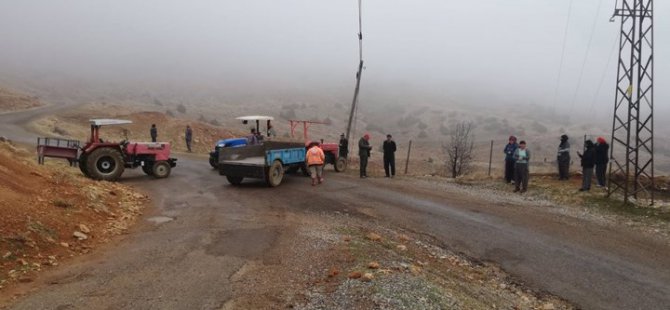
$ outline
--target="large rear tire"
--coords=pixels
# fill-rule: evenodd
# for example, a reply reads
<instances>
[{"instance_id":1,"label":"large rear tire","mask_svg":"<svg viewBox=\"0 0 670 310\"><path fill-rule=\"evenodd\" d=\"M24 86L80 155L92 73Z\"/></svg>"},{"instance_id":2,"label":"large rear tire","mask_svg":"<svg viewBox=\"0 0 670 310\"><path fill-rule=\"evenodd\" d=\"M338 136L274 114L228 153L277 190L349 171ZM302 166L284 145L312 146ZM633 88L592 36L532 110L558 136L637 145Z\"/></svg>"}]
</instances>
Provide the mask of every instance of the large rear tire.
<instances>
[{"instance_id":1,"label":"large rear tire","mask_svg":"<svg viewBox=\"0 0 670 310\"><path fill-rule=\"evenodd\" d=\"M280 160L275 160L269 168L268 167L266 179L268 186L272 187L276 187L280 185L284 175L284 169L283 165Z\"/></svg>"},{"instance_id":2,"label":"large rear tire","mask_svg":"<svg viewBox=\"0 0 670 310\"><path fill-rule=\"evenodd\" d=\"M125 168L125 164L121 152L117 149L109 147L102 147L91 152L86 160L86 169L89 177L96 180L115 181L119 179Z\"/></svg>"},{"instance_id":3,"label":"large rear tire","mask_svg":"<svg viewBox=\"0 0 670 310\"><path fill-rule=\"evenodd\" d=\"M226 176L227 179L230 184L235 185L240 185L242 183L243 177L231 176Z\"/></svg>"},{"instance_id":4,"label":"large rear tire","mask_svg":"<svg viewBox=\"0 0 670 310\"><path fill-rule=\"evenodd\" d=\"M152 173L153 171L153 176L157 178L166 178L170 175L171 169L171 168L170 164L166 161L158 161L153 164Z\"/></svg>"},{"instance_id":5,"label":"large rear tire","mask_svg":"<svg viewBox=\"0 0 670 310\"><path fill-rule=\"evenodd\" d=\"M346 158L342 157L341 157L339 158L338 158L334 165L335 171L338 172L343 172L346 170L347 166L347 162Z\"/></svg>"}]
</instances>

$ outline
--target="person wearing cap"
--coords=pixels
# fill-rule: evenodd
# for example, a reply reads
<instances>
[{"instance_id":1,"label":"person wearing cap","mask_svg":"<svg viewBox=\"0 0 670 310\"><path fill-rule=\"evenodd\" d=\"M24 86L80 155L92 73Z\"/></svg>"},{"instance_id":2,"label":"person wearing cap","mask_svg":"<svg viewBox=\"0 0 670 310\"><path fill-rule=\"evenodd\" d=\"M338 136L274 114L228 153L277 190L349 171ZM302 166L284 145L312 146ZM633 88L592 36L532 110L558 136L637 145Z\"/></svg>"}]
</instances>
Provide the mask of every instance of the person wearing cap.
<instances>
[{"instance_id":1,"label":"person wearing cap","mask_svg":"<svg viewBox=\"0 0 670 310\"><path fill-rule=\"evenodd\" d=\"M569 180L570 152L570 145L568 141L568 135L563 134L560 139L560 143L558 147L557 158L559 174L559 180Z\"/></svg>"},{"instance_id":2,"label":"person wearing cap","mask_svg":"<svg viewBox=\"0 0 670 310\"><path fill-rule=\"evenodd\" d=\"M595 147L595 169L597 182L597 186L602 187L606 187L606 172L607 166L609 159L609 145L603 137L597 137L597 143Z\"/></svg>"},{"instance_id":3,"label":"person wearing cap","mask_svg":"<svg viewBox=\"0 0 670 310\"><path fill-rule=\"evenodd\" d=\"M395 175L395 160L396 144L393 140L391 135L387 133L387 138L383 144L383 159L384 163L385 177L389 178L393 178Z\"/></svg>"},{"instance_id":4,"label":"person wearing cap","mask_svg":"<svg viewBox=\"0 0 670 310\"><path fill-rule=\"evenodd\" d=\"M505 170L504 175L506 183L511 183L514 179L514 167L515 163L514 154L518 146L516 137L512 135L509 137L508 142L504 149L505 157Z\"/></svg>"},{"instance_id":5,"label":"person wearing cap","mask_svg":"<svg viewBox=\"0 0 670 310\"><path fill-rule=\"evenodd\" d=\"M323 167L325 159L325 155L323 151L320 147L318 142L309 142L306 157L307 164L309 169L312 181L312 186L315 186L317 183L320 184L323 182Z\"/></svg>"},{"instance_id":6,"label":"person wearing cap","mask_svg":"<svg viewBox=\"0 0 670 310\"><path fill-rule=\"evenodd\" d=\"M365 134L359 141L358 145L359 147L360 170L360 178L367 178L367 167L368 161L372 147L370 146L369 141L370 137L369 134Z\"/></svg>"},{"instance_id":7,"label":"person wearing cap","mask_svg":"<svg viewBox=\"0 0 670 310\"><path fill-rule=\"evenodd\" d=\"M348 141L346 138L344 133L343 132L340 136L339 145L339 157L347 158L349 150L348 149Z\"/></svg>"}]
</instances>

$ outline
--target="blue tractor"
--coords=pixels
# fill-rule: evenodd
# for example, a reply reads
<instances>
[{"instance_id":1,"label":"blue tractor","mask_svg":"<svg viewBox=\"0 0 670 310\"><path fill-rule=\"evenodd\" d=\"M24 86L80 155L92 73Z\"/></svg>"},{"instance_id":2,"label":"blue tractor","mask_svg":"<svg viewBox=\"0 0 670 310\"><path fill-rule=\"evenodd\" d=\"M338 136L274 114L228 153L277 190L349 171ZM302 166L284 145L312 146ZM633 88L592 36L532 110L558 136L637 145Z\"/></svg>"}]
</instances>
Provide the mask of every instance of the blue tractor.
<instances>
[{"instance_id":1,"label":"blue tractor","mask_svg":"<svg viewBox=\"0 0 670 310\"><path fill-rule=\"evenodd\" d=\"M217 141L212 152L210 151L209 162L212 167L216 169L218 168L219 158L219 152L221 148L247 146L247 138L231 138L229 139L225 139Z\"/></svg>"}]
</instances>

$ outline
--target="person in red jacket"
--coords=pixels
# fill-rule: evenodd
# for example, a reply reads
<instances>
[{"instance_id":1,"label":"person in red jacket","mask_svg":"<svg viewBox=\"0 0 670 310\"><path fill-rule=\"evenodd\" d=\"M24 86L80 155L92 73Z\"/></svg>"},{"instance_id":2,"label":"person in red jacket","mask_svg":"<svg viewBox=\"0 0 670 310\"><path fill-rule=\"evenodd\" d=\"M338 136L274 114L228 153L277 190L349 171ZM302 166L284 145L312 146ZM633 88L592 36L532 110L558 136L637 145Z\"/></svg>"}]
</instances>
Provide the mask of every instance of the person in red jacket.
<instances>
[{"instance_id":1,"label":"person in red jacket","mask_svg":"<svg viewBox=\"0 0 670 310\"><path fill-rule=\"evenodd\" d=\"M306 155L307 166L308 165L312 180L312 186L315 186L317 183L320 184L323 182L323 167L325 159L325 155L323 151L320 147L318 142L310 142Z\"/></svg>"}]
</instances>

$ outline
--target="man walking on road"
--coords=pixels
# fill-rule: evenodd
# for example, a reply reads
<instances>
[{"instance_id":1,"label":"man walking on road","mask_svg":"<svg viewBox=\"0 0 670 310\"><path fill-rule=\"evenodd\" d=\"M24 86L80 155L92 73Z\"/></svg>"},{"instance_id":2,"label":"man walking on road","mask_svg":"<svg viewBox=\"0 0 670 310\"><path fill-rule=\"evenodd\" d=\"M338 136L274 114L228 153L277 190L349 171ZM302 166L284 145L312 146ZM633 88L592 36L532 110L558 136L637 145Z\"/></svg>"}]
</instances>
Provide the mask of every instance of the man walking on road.
<instances>
[{"instance_id":1,"label":"man walking on road","mask_svg":"<svg viewBox=\"0 0 670 310\"><path fill-rule=\"evenodd\" d=\"M385 173L385 177L389 178L393 178L395 175L395 157L394 153L396 152L396 145L391 136L393 135L387 134L387 138L383 144L383 156Z\"/></svg>"},{"instance_id":2,"label":"man walking on road","mask_svg":"<svg viewBox=\"0 0 670 310\"><path fill-rule=\"evenodd\" d=\"M568 136L564 134L561 137L561 142L558 148L557 158L559 174L559 180L569 180L570 151L570 145L568 141Z\"/></svg>"},{"instance_id":3,"label":"man walking on road","mask_svg":"<svg viewBox=\"0 0 670 310\"><path fill-rule=\"evenodd\" d=\"M150 134L152 142L157 142L157 129L155 124L153 124L151 125Z\"/></svg>"},{"instance_id":4,"label":"man walking on road","mask_svg":"<svg viewBox=\"0 0 670 310\"><path fill-rule=\"evenodd\" d=\"M372 148L369 143L370 138L369 134L365 134L359 141L358 145L359 147L360 169L360 178L367 178L367 170L366 172L368 160L370 156L370 152Z\"/></svg>"},{"instance_id":5,"label":"man walking on road","mask_svg":"<svg viewBox=\"0 0 670 310\"><path fill-rule=\"evenodd\" d=\"M323 151L320 147L318 142L310 142L306 156L307 162L311 176L312 182L312 186L315 186L317 183L320 184L323 182L323 167L325 159L325 155Z\"/></svg>"},{"instance_id":6,"label":"man walking on road","mask_svg":"<svg viewBox=\"0 0 670 310\"><path fill-rule=\"evenodd\" d=\"M192 152L191 148L192 134L192 130L189 124L186 126L185 135L185 140L188 152Z\"/></svg>"}]
</instances>

